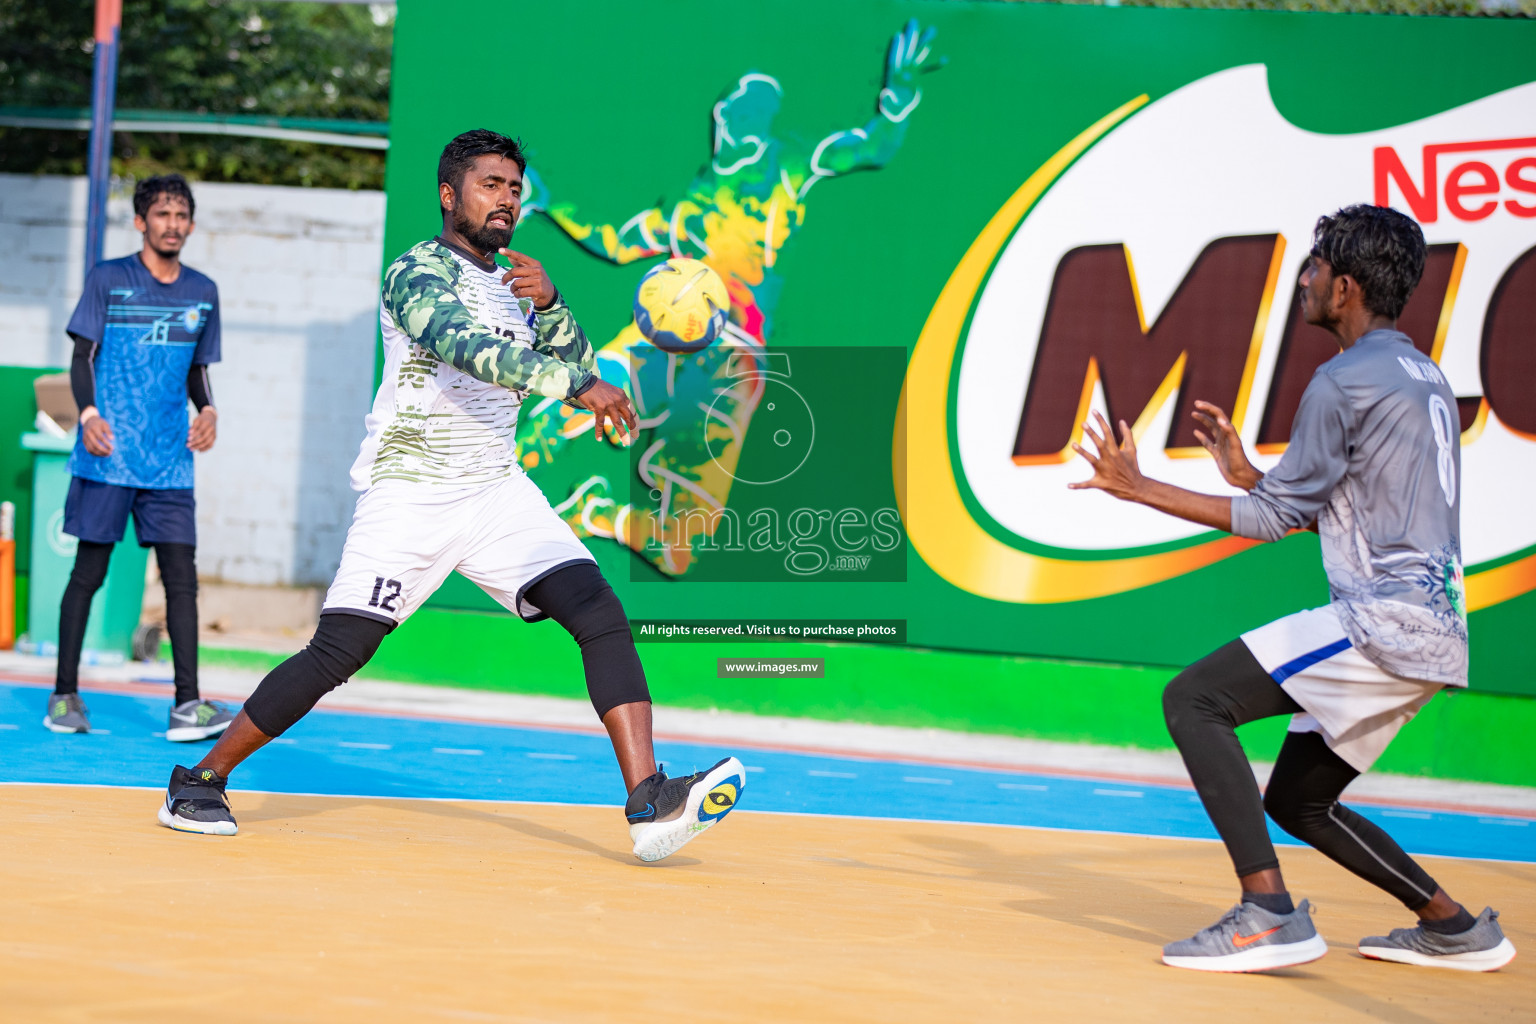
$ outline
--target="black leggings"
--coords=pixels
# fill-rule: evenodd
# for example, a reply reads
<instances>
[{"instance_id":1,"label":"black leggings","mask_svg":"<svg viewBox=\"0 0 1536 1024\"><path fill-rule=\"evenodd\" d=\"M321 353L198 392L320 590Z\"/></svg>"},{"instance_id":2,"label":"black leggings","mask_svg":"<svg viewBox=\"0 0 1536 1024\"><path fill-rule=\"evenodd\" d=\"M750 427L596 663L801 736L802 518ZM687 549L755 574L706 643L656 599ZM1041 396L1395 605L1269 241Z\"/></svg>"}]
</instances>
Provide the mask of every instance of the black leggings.
<instances>
[{"instance_id":1,"label":"black leggings","mask_svg":"<svg viewBox=\"0 0 1536 1024\"><path fill-rule=\"evenodd\" d=\"M1337 802L1340 794L1360 774L1329 748L1320 733L1287 733L1262 799L1250 766L1234 732L1236 726L1264 718L1298 713L1303 709L1265 672L1242 641L1234 641L1186 669L1167 686L1163 699L1166 722L1206 810L1228 850L1239 877L1280 866L1263 820L1265 811L1283 829L1416 911L1430 902L1438 886L1382 829Z\"/></svg>"},{"instance_id":2,"label":"black leggings","mask_svg":"<svg viewBox=\"0 0 1536 1024\"><path fill-rule=\"evenodd\" d=\"M569 631L581 647L589 695L599 718L618 705L651 699L621 603L594 563L584 562L561 567L526 589L526 599ZM278 737L312 709L319 699L354 675L374 655L393 623L339 611L322 615L316 632L307 647L272 670L243 706L248 719L267 736Z\"/></svg>"},{"instance_id":3,"label":"black leggings","mask_svg":"<svg viewBox=\"0 0 1536 1024\"><path fill-rule=\"evenodd\" d=\"M175 703L179 705L199 697L197 636L198 632L197 583L194 545L159 543L153 545L166 596L166 619L174 666ZM79 541L75 563L61 603L59 630L59 649L55 692L72 693L78 691L78 672L91 602L107 575L114 544Z\"/></svg>"}]
</instances>

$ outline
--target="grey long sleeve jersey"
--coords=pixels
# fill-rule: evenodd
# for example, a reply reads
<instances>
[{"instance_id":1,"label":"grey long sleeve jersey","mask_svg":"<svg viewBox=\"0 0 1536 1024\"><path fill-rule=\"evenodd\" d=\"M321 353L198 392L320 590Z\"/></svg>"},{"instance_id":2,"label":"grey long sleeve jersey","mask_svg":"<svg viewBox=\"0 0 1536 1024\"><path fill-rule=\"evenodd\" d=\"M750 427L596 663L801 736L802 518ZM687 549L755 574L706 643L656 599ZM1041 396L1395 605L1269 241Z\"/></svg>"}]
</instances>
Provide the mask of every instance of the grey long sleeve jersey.
<instances>
[{"instance_id":1,"label":"grey long sleeve jersey","mask_svg":"<svg viewBox=\"0 0 1536 1024\"><path fill-rule=\"evenodd\" d=\"M1271 542L1316 520L1332 601L1354 646L1380 668L1397 675L1456 686L1467 684L1468 649L1459 539L1460 475L1459 421L1455 396L1438 367L1414 348L1406 335L1389 329L1369 332L1317 369L1301 399L1285 455L1247 496L1234 498L1230 517L1233 534Z\"/></svg>"}]
</instances>

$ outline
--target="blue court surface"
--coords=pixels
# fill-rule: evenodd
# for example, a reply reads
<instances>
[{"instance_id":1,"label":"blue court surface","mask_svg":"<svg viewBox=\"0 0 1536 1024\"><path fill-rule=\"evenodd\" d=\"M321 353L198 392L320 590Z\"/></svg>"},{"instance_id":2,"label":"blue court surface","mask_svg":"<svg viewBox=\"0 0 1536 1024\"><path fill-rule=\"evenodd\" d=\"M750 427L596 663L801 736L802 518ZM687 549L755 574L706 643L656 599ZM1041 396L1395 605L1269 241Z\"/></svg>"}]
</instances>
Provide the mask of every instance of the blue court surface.
<instances>
[{"instance_id":1,"label":"blue court surface","mask_svg":"<svg viewBox=\"0 0 1536 1024\"><path fill-rule=\"evenodd\" d=\"M433 798L598 805L618 805L622 786L607 738L595 733L319 709L241 767L231 790L391 798ZM1200 839L1217 838L1194 793L1186 787L776 750L658 741L658 754L673 775L708 766L729 753L740 757L749 770L741 808L759 811L976 823ZM40 727L48 687L0 682L0 782L162 787L174 763L194 764L206 744L172 745L154 735L166 726L167 698L86 691L94 733L56 736ZM1413 853L1536 863L1536 822L1530 818L1351 803ZM153 821L154 798L146 796L146 822ZM1271 826L1277 844L1296 844Z\"/></svg>"}]
</instances>

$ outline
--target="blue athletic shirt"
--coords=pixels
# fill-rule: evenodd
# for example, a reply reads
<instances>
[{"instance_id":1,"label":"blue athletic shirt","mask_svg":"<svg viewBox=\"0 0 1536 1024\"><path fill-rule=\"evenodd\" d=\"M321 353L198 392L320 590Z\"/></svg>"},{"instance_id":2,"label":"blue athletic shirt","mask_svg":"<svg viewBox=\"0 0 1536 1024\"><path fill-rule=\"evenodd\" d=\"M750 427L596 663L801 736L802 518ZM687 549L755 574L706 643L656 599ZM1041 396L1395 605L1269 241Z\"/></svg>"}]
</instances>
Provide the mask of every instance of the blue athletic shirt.
<instances>
[{"instance_id":1,"label":"blue athletic shirt","mask_svg":"<svg viewBox=\"0 0 1536 1024\"><path fill-rule=\"evenodd\" d=\"M210 278L183 264L176 282L164 284L154 278L137 254L101 263L92 270L66 330L70 335L98 343L94 364L96 407L113 431L113 453L103 458L88 453L83 444L83 432L77 437L69 468L74 476L121 486L151 489L192 488L194 483L192 453L187 447L187 379L192 365L219 362L221 337L217 287Z\"/></svg>"}]
</instances>

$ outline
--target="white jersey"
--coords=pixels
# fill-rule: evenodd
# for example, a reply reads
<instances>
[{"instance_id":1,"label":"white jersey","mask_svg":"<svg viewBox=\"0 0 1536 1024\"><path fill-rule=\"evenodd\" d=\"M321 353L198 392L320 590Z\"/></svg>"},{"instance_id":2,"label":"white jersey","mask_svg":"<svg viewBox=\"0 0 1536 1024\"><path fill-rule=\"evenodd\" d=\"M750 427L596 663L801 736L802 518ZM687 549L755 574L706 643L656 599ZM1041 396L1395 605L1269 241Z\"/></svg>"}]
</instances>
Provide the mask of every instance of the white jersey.
<instances>
[{"instance_id":1,"label":"white jersey","mask_svg":"<svg viewBox=\"0 0 1536 1024\"><path fill-rule=\"evenodd\" d=\"M367 423L367 435L351 471L351 486L360 492L386 479L463 487L493 482L520 471L516 461L516 429L523 393L470 376L413 339L397 318L387 287L380 309L385 368ZM440 243L425 243L459 264L453 295L483 330L520 346L535 347L530 313L500 280L504 270L493 265L491 270Z\"/></svg>"}]
</instances>

